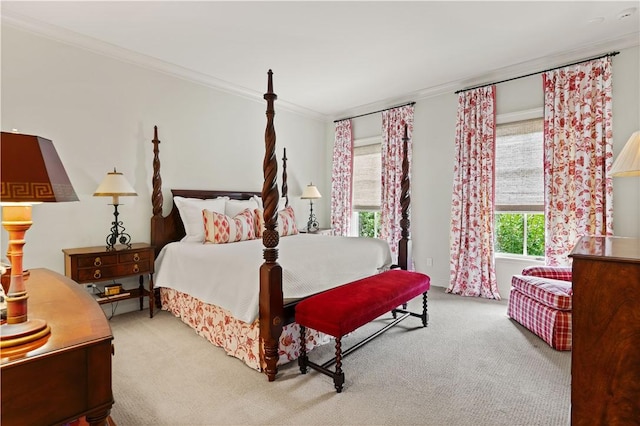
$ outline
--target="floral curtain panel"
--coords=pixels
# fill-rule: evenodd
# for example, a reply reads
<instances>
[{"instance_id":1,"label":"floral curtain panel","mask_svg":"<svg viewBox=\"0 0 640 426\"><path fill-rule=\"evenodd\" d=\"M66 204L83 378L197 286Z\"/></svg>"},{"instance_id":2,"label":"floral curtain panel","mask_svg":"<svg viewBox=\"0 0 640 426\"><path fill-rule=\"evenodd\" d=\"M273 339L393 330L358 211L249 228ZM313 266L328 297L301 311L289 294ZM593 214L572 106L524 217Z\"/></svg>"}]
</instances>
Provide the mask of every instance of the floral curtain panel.
<instances>
[{"instance_id":1,"label":"floral curtain panel","mask_svg":"<svg viewBox=\"0 0 640 426\"><path fill-rule=\"evenodd\" d=\"M332 184L331 189L331 227L334 235L345 236L349 235L352 210L352 188L353 166L353 144L351 120L343 120L335 123L335 137L333 155Z\"/></svg>"},{"instance_id":2,"label":"floral curtain panel","mask_svg":"<svg viewBox=\"0 0 640 426\"><path fill-rule=\"evenodd\" d=\"M458 102L456 133L456 155L454 163L454 174L451 219L450 244L450 283L446 291L458 295L500 299L497 284L494 261L494 230L495 164L495 86L488 86L459 93Z\"/></svg>"},{"instance_id":3,"label":"floral curtain panel","mask_svg":"<svg viewBox=\"0 0 640 426\"><path fill-rule=\"evenodd\" d=\"M551 265L570 265L568 256L579 237L585 235L613 235L612 179L609 173L613 162L612 141L612 112L611 57L599 59L543 73L544 95L544 163L546 264Z\"/></svg>"},{"instance_id":4,"label":"floral curtain panel","mask_svg":"<svg viewBox=\"0 0 640 426\"><path fill-rule=\"evenodd\" d=\"M390 247L394 261L397 261L398 245L401 235L400 221L402 217L400 200L401 192L403 149L403 140L405 133L405 125L407 125L409 173L411 173L412 141L414 110L414 105L406 105L406 106L390 109L382 112L382 144L381 151L382 173L381 185L382 189L381 200L381 221L380 238L386 240Z\"/></svg>"}]
</instances>

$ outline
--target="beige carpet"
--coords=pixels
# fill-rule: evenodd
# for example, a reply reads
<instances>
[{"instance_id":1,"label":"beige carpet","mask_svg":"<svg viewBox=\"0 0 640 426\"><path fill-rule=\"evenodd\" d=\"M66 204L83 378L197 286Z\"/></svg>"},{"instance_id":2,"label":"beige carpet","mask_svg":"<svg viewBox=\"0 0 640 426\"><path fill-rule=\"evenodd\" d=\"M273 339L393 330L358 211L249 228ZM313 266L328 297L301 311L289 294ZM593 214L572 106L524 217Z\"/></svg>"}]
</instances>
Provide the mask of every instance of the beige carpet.
<instances>
[{"instance_id":1,"label":"beige carpet","mask_svg":"<svg viewBox=\"0 0 640 426\"><path fill-rule=\"evenodd\" d=\"M336 395L331 378L313 371L302 377L295 362L281 367L277 381L269 383L264 376L209 343L164 310L149 320L147 311L117 315L111 321L114 336L113 385L115 403L111 414L117 425L242 425L246 424L343 425L568 425L570 413L570 352L558 352L506 316L507 303L445 294L442 288L433 287L429 293L429 327L422 329L418 318L410 318L347 357L343 363L346 379L344 392ZM346 338L343 349L380 325L380 321L375 321ZM311 352L311 360L328 360L332 355L334 345L330 344ZM415 299L410 306L419 310L419 300Z\"/></svg>"}]
</instances>

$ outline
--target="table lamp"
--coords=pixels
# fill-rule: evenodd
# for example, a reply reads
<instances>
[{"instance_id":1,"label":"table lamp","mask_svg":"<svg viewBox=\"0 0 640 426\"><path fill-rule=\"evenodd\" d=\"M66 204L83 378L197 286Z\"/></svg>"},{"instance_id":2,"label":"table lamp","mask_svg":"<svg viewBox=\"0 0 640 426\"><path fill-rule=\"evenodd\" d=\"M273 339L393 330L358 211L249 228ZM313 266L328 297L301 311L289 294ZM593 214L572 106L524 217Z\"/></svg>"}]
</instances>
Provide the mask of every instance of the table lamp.
<instances>
[{"instance_id":1,"label":"table lamp","mask_svg":"<svg viewBox=\"0 0 640 426\"><path fill-rule=\"evenodd\" d=\"M317 188L311 182L304 190L301 196L301 199L310 199L310 214L309 219L307 225L307 232L315 232L319 230L319 225L317 221L313 212L313 199L318 199L322 197Z\"/></svg>"},{"instance_id":2,"label":"table lamp","mask_svg":"<svg viewBox=\"0 0 640 426\"><path fill-rule=\"evenodd\" d=\"M0 203L2 207L2 224L8 232L8 248L7 255L11 264L11 270L9 290L6 296L7 308L7 322L0 327L0 347L4 348L31 342L46 336L50 333L50 327L44 319L28 318L27 293L23 268L23 247L25 243L25 234L32 224L31 205L46 202L79 201L51 140L37 136L15 133L2 132L0 138Z\"/></svg>"},{"instance_id":3,"label":"table lamp","mask_svg":"<svg viewBox=\"0 0 640 426\"><path fill-rule=\"evenodd\" d=\"M106 250L115 250L115 245L118 243L125 245L127 248L131 248L131 238L129 234L125 232L123 222L118 220L119 196L137 196L136 192L123 175L114 168L113 172L109 172L92 196L111 196L113 201L114 211L114 219L110 232L106 238Z\"/></svg>"},{"instance_id":4,"label":"table lamp","mask_svg":"<svg viewBox=\"0 0 640 426\"><path fill-rule=\"evenodd\" d=\"M615 161L611 169L611 175L615 177L628 176L640 176L640 131L634 132L626 143L621 152Z\"/></svg>"}]
</instances>

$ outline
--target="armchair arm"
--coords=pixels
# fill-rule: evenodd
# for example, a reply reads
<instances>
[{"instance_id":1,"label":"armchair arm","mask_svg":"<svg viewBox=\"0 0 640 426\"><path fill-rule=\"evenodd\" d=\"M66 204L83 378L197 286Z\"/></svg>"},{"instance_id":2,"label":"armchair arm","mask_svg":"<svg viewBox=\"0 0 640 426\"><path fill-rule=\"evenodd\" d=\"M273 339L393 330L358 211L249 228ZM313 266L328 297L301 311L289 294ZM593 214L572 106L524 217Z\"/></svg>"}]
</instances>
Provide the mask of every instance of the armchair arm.
<instances>
[{"instance_id":1,"label":"armchair arm","mask_svg":"<svg viewBox=\"0 0 640 426\"><path fill-rule=\"evenodd\" d=\"M567 281L572 281L572 267L548 266L531 266L523 269L522 275L535 276L543 278L553 279Z\"/></svg>"}]
</instances>

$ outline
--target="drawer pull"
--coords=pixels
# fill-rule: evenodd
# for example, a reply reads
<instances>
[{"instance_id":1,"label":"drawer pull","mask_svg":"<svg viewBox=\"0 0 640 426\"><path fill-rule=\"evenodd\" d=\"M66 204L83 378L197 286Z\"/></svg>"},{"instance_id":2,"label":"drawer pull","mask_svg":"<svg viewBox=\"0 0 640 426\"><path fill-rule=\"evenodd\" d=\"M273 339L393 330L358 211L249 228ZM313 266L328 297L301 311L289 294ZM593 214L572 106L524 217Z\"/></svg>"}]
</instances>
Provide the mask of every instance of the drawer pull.
<instances>
[{"instance_id":1,"label":"drawer pull","mask_svg":"<svg viewBox=\"0 0 640 426\"><path fill-rule=\"evenodd\" d=\"M138 273L140 270L139 266L137 265L139 264L135 264L133 267L133 271L134 273Z\"/></svg>"},{"instance_id":2,"label":"drawer pull","mask_svg":"<svg viewBox=\"0 0 640 426\"><path fill-rule=\"evenodd\" d=\"M101 271L98 269L94 271L93 277L96 279L102 278L101 277Z\"/></svg>"},{"instance_id":3,"label":"drawer pull","mask_svg":"<svg viewBox=\"0 0 640 426\"><path fill-rule=\"evenodd\" d=\"M140 257L138 253L135 253L133 257L133 259L136 263L137 262L140 260Z\"/></svg>"},{"instance_id":4,"label":"drawer pull","mask_svg":"<svg viewBox=\"0 0 640 426\"><path fill-rule=\"evenodd\" d=\"M96 257L94 261L94 266L98 267L102 265L102 262L100 257Z\"/></svg>"}]
</instances>

